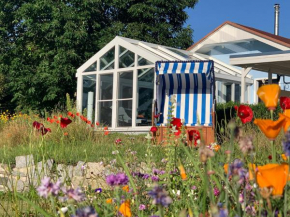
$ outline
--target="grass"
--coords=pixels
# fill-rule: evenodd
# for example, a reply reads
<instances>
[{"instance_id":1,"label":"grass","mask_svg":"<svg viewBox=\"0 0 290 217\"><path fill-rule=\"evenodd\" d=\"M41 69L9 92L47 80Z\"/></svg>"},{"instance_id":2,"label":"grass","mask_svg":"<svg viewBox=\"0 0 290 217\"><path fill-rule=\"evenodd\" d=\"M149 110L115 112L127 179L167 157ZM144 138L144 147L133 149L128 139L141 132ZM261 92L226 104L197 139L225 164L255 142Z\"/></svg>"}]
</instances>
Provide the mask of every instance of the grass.
<instances>
[{"instance_id":1,"label":"grass","mask_svg":"<svg viewBox=\"0 0 290 217\"><path fill-rule=\"evenodd\" d=\"M7 138L0 140L0 158L5 164L15 165L15 156L33 154L36 162L44 159L52 159L57 163L76 165L77 161L96 162L103 161L106 166L113 159L117 159L117 167L125 167L130 181L129 185L130 191L125 193L121 187L115 187L110 190L105 190L100 194L96 194L93 189L84 189L87 200L81 203L71 202L60 202L57 198L52 196L47 199L38 196L35 188L31 188L29 192L17 196L13 191L0 195L0 216L43 216L41 210L45 212L50 216L56 216L56 211L65 206L69 207L69 211L64 216L68 216L75 213L75 208L91 205L102 216L116 216L116 206L118 209L124 199L131 201L130 209L134 215L143 216L161 215L168 216L199 216L199 214L210 212L217 217L224 210L228 210L231 216L261 216L262 211L267 211L269 215L277 209L282 213L284 204L289 204L289 190L280 198L270 198L273 209L269 209L266 199L262 199L258 189L255 185L255 180L247 180L238 185L239 175L228 176L224 171L224 164L231 163L236 159L240 159L249 173L248 164L264 165L272 162L270 158L271 150L269 141L259 130L256 126L250 123L242 126L243 132L241 137L252 136L255 151L246 155L241 153L238 142L231 138L231 131L225 125L219 135L221 149L214 153L214 157L208 158L202 163L200 153L202 146L198 149L185 146L181 139L176 141L171 138L166 146L150 144L144 135L128 135L116 133L105 134L104 126L95 126L96 131L87 123L83 121L78 117L72 118L73 122L65 128L61 128L58 124L49 122L32 114L17 116L12 120L0 122L0 138ZM148 195L148 191L152 190L157 184L165 188L168 195L174 200L170 206L161 209L160 205L152 204L152 199ZM137 170L135 165L143 161L148 167L149 179L143 179L130 175ZM275 140L278 164L285 163L281 156L283 152L281 143L284 138L283 132ZM32 124L36 120L52 131L44 136L37 130L33 129ZM182 163L188 177L184 180L180 177L178 168ZM156 174L151 170L155 168L166 172L163 174ZM113 206L105 202L108 198L113 198ZM146 208L143 212L138 208L140 204L145 204ZM243 203L239 201L241 193L245 198ZM151 178L156 175L159 179L158 183ZM122 144L115 144L116 139L121 139ZM116 150L120 153L115 155L111 153ZM167 163L161 163L162 159L166 159ZM131 155L132 151L136 151L136 155ZM246 186L251 186L250 190L246 190ZM52 115L59 117L60 113ZM230 156L226 153L231 150ZM237 119L236 124L241 125ZM283 198L287 193L287 199ZM56 182L57 177L53 177Z\"/></svg>"}]
</instances>

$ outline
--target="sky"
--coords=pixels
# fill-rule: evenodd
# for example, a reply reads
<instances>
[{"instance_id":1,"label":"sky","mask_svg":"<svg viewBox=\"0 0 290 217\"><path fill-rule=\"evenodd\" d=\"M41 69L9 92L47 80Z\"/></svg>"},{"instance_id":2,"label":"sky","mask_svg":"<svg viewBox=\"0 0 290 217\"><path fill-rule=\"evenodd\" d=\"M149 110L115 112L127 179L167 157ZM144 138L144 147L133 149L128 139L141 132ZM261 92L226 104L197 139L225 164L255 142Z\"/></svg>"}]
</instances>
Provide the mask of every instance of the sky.
<instances>
[{"instance_id":1,"label":"sky","mask_svg":"<svg viewBox=\"0 0 290 217\"><path fill-rule=\"evenodd\" d=\"M194 42L198 42L202 38L220 25L225 21L229 21L251 27L271 33L274 33L274 4L280 4L280 20L279 24L280 26L279 35L290 39L290 0L199 0L194 9L186 10L190 17L187 21L187 25L190 25L193 30L193 38Z\"/></svg>"}]
</instances>

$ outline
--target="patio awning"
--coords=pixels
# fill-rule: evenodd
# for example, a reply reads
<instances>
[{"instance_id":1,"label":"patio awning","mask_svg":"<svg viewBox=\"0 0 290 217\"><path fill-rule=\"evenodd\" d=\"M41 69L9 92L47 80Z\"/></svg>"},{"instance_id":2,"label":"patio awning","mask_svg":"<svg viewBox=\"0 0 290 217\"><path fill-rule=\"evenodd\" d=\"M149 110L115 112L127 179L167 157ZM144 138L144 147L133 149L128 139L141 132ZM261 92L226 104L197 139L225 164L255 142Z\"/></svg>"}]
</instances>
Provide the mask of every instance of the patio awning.
<instances>
[{"instance_id":1,"label":"patio awning","mask_svg":"<svg viewBox=\"0 0 290 217\"><path fill-rule=\"evenodd\" d=\"M281 75L285 75L290 76L290 51L279 51L277 52L268 52L255 54L235 55L230 56L230 64L244 68L251 68L254 70L266 72L275 73Z\"/></svg>"},{"instance_id":2,"label":"patio awning","mask_svg":"<svg viewBox=\"0 0 290 217\"><path fill-rule=\"evenodd\" d=\"M184 120L184 121L187 126L194 126L199 125L208 126L212 126L212 115L214 92L214 74L213 61L192 61L178 62L176 61L162 62L156 61L157 87L157 94L156 98L157 102L157 112L162 114L161 115L157 124L167 124L168 118L170 114L170 107L172 106L171 97L174 96L176 100L175 106L172 112L173 116Z\"/></svg>"}]
</instances>

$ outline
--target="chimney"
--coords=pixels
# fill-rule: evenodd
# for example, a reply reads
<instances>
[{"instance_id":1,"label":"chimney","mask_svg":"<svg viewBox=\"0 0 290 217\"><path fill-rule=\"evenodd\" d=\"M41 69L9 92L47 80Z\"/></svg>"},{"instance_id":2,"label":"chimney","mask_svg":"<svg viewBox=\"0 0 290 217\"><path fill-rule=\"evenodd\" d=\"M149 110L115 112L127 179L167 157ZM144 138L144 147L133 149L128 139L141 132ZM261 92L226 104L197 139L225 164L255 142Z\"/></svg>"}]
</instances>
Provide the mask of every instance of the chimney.
<instances>
[{"instance_id":1,"label":"chimney","mask_svg":"<svg viewBox=\"0 0 290 217\"><path fill-rule=\"evenodd\" d=\"M274 27L274 33L275 35L279 35L279 14L280 4L275 4L274 7L275 12L274 13L275 20Z\"/></svg>"}]
</instances>

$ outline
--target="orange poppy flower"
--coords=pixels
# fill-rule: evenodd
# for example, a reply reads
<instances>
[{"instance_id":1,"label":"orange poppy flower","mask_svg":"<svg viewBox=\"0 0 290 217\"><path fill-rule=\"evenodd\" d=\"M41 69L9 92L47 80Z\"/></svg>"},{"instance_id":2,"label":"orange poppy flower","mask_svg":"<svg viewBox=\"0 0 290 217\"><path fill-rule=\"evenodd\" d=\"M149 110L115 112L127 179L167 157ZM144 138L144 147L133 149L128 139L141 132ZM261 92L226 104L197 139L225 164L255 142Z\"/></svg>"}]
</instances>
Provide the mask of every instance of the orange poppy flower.
<instances>
[{"instance_id":1,"label":"orange poppy flower","mask_svg":"<svg viewBox=\"0 0 290 217\"><path fill-rule=\"evenodd\" d=\"M228 164L224 164L223 169L224 167L224 171L227 175L228 169Z\"/></svg>"},{"instance_id":2,"label":"orange poppy flower","mask_svg":"<svg viewBox=\"0 0 290 217\"><path fill-rule=\"evenodd\" d=\"M104 134L104 135L108 135L109 133L109 131L105 131Z\"/></svg>"},{"instance_id":3,"label":"orange poppy flower","mask_svg":"<svg viewBox=\"0 0 290 217\"><path fill-rule=\"evenodd\" d=\"M122 187L122 190L126 192L129 192L129 187L130 186L126 185Z\"/></svg>"},{"instance_id":4,"label":"orange poppy flower","mask_svg":"<svg viewBox=\"0 0 290 217\"><path fill-rule=\"evenodd\" d=\"M66 132L65 131L64 136L68 136L68 132Z\"/></svg>"},{"instance_id":5,"label":"orange poppy flower","mask_svg":"<svg viewBox=\"0 0 290 217\"><path fill-rule=\"evenodd\" d=\"M282 159L285 161L288 159L286 155L285 154L281 154Z\"/></svg>"},{"instance_id":6,"label":"orange poppy flower","mask_svg":"<svg viewBox=\"0 0 290 217\"><path fill-rule=\"evenodd\" d=\"M119 211L123 216L127 217L131 217L132 215L130 207L130 202L131 201L127 200L123 203L122 203L119 209Z\"/></svg>"},{"instance_id":7,"label":"orange poppy flower","mask_svg":"<svg viewBox=\"0 0 290 217\"><path fill-rule=\"evenodd\" d=\"M186 180L187 177L186 172L183 166L183 165L180 164L179 167L180 175L182 179L182 180Z\"/></svg>"},{"instance_id":8,"label":"orange poppy flower","mask_svg":"<svg viewBox=\"0 0 290 217\"><path fill-rule=\"evenodd\" d=\"M258 167L258 171L256 173L256 179L258 184L260 188L268 187L272 187L273 189L272 195L275 196L282 196L284 188L288 180L289 180L288 165L286 164L277 165L273 164L269 164L264 166Z\"/></svg>"},{"instance_id":9,"label":"orange poppy flower","mask_svg":"<svg viewBox=\"0 0 290 217\"><path fill-rule=\"evenodd\" d=\"M274 140L278 135L280 131L282 126L284 125L285 121L285 116L284 116L281 114L278 115L280 116L279 119L277 121L273 121L268 119L255 119L254 121L254 125L255 123L269 140Z\"/></svg>"},{"instance_id":10,"label":"orange poppy flower","mask_svg":"<svg viewBox=\"0 0 290 217\"><path fill-rule=\"evenodd\" d=\"M275 109L277 106L280 93L281 90L279 85L277 84L267 84L269 85L264 85L259 88L257 92L257 94L259 97L264 103L266 107L270 110L275 110Z\"/></svg>"},{"instance_id":11,"label":"orange poppy flower","mask_svg":"<svg viewBox=\"0 0 290 217\"><path fill-rule=\"evenodd\" d=\"M290 109L285 109L283 113L283 114L285 118L284 128L284 132L287 132L290 126Z\"/></svg>"},{"instance_id":12,"label":"orange poppy flower","mask_svg":"<svg viewBox=\"0 0 290 217\"><path fill-rule=\"evenodd\" d=\"M106 200L107 205L108 204L112 204L113 200L110 198Z\"/></svg>"},{"instance_id":13,"label":"orange poppy flower","mask_svg":"<svg viewBox=\"0 0 290 217\"><path fill-rule=\"evenodd\" d=\"M108 130L108 127L104 127L104 130Z\"/></svg>"},{"instance_id":14,"label":"orange poppy flower","mask_svg":"<svg viewBox=\"0 0 290 217\"><path fill-rule=\"evenodd\" d=\"M213 149L217 152L218 152L221 147L220 145L215 145Z\"/></svg>"}]
</instances>

